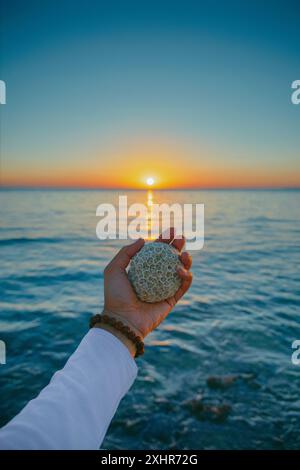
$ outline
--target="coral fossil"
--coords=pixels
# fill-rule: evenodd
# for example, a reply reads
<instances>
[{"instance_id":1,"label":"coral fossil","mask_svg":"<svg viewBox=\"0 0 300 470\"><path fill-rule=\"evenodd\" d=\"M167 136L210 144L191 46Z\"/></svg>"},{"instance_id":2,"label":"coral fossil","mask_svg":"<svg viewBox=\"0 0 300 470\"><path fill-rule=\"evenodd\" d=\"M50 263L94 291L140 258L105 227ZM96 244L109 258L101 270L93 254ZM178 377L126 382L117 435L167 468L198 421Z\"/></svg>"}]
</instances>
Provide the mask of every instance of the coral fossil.
<instances>
[{"instance_id":1,"label":"coral fossil","mask_svg":"<svg viewBox=\"0 0 300 470\"><path fill-rule=\"evenodd\" d=\"M146 244L133 258L131 261L128 274L129 279L139 299L146 302L152 303L164 300L174 295L181 284L181 280L176 270L177 266L182 266L178 256L178 251L173 247L166 243L158 242L152 242Z\"/></svg>"}]
</instances>

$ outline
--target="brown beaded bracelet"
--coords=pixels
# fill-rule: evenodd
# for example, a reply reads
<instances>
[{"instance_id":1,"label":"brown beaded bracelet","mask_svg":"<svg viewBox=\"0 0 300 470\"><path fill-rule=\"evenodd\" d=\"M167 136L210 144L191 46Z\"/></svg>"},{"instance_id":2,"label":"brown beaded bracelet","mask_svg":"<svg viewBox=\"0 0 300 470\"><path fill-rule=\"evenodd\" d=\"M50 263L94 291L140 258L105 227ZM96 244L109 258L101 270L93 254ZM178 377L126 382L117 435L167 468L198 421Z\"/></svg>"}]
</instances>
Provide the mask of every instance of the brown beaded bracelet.
<instances>
[{"instance_id":1,"label":"brown beaded bracelet","mask_svg":"<svg viewBox=\"0 0 300 470\"><path fill-rule=\"evenodd\" d=\"M144 354L144 343L141 337L137 335L134 331L120 321L116 319L105 314L99 315L101 314L97 314L91 317L89 326L91 328L95 326L95 324L100 323L106 324L111 326L122 333L126 337L134 344L136 348L136 352L135 357L137 357Z\"/></svg>"}]
</instances>

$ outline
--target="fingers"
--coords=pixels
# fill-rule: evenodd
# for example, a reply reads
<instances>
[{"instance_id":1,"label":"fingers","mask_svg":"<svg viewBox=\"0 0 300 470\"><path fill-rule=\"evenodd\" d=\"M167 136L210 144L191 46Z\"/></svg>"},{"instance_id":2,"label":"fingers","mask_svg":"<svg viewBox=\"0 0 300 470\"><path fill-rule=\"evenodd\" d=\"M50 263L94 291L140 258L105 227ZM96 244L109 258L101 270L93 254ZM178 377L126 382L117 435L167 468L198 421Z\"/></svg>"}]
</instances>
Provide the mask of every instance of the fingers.
<instances>
[{"instance_id":1,"label":"fingers","mask_svg":"<svg viewBox=\"0 0 300 470\"><path fill-rule=\"evenodd\" d=\"M175 238L171 244L175 248L180 252L181 252L185 244L185 236L184 238L183 234L181 238Z\"/></svg>"},{"instance_id":2,"label":"fingers","mask_svg":"<svg viewBox=\"0 0 300 470\"><path fill-rule=\"evenodd\" d=\"M170 227L170 228L166 230L160 234L158 239L154 241L170 244L174 239L175 237L175 229L174 227Z\"/></svg>"},{"instance_id":3,"label":"fingers","mask_svg":"<svg viewBox=\"0 0 300 470\"><path fill-rule=\"evenodd\" d=\"M132 257L144 246L145 240L141 238L140 238L130 245L126 246L123 247L112 260L109 264L106 269L108 270L119 269L125 269L128 265Z\"/></svg>"},{"instance_id":4,"label":"fingers","mask_svg":"<svg viewBox=\"0 0 300 470\"><path fill-rule=\"evenodd\" d=\"M174 296L174 297L177 303L181 297L185 294L190 287L192 283L192 277L193 279L192 273L183 267L179 267L177 271L179 276L182 280L182 283L180 287Z\"/></svg>"},{"instance_id":5,"label":"fingers","mask_svg":"<svg viewBox=\"0 0 300 470\"><path fill-rule=\"evenodd\" d=\"M192 259L191 255L187 252L183 252L179 257L180 261L181 261L185 269L188 270L191 268L192 264Z\"/></svg>"},{"instance_id":6,"label":"fingers","mask_svg":"<svg viewBox=\"0 0 300 470\"><path fill-rule=\"evenodd\" d=\"M192 281L192 273L189 271L192 265L192 259L189 253L185 252L179 256L180 261L182 262L183 266L178 269L178 273L182 280L182 284L178 290L175 294L173 298L168 299L169 304L173 307L174 301L178 302L180 298L184 295L191 285ZM162 242L170 244L175 248L181 253L182 250L185 244L185 237L182 235L180 238L175 236L175 229L176 228L172 227L166 231L162 233L156 241Z\"/></svg>"},{"instance_id":7,"label":"fingers","mask_svg":"<svg viewBox=\"0 0 300 470\"><path fill-rule=\"evenodd\" d=\"M156 241L165 243L170 244L180 252L183 248L185 244L185 238L183 235L179 237L178 235L176 239L176 234L175 229L174 227L170 227L170 228L163 232Z\"/></svg>"}]
</instances>

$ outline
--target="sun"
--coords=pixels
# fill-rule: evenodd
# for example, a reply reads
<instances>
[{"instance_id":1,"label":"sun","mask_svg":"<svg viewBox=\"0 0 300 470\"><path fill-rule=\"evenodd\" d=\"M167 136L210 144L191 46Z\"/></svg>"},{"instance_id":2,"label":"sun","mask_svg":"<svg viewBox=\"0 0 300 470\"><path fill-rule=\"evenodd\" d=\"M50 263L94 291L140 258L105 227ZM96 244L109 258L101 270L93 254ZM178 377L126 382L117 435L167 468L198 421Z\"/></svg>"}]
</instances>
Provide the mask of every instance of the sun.
<instances>
[{"instance_id":1,"label":"sun","mask_svg":"<svg viewBox=\"0 0 300 470\"><path fill-rule=\"evenodd\" d=\"M154 182L155 182L154 179L155 178L150 177L149 176L146 180L147 185L149 186L153 186Z\"/></svg>"}]
</instances>

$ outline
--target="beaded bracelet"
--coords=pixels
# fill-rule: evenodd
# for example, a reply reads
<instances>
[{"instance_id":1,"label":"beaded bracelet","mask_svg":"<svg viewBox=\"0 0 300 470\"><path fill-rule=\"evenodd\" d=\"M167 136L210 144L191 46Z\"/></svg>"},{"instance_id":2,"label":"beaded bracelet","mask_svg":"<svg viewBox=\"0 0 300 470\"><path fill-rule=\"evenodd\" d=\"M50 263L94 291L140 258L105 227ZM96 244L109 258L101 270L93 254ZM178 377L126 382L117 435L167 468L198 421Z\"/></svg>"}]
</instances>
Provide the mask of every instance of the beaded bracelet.
<instances>
[{"instance_id":1,"label":"beaded bracelet","mask_svg":"<svg viewBox=\"0 0 300 470\"><path fill-rule=\"evenodd\" d=\"M101 314L97 314L90 318L90 325L89 323L90 328L94 327L96 323L101 323L109 325L119 331L134 344L136 348L136 352L135 357L137 357L144 354L144 343L141 337L136 334L132 329L118 320L114 318L104 314L100 315Z\"/></svg>"}]
</instances>

